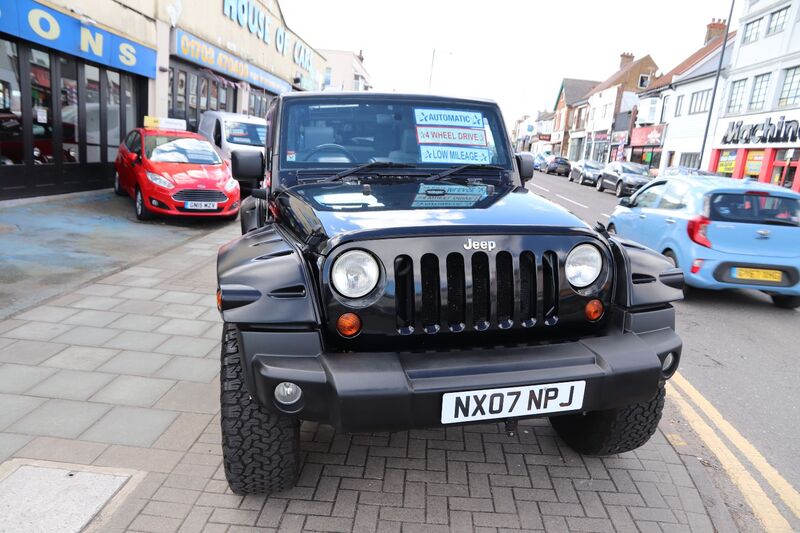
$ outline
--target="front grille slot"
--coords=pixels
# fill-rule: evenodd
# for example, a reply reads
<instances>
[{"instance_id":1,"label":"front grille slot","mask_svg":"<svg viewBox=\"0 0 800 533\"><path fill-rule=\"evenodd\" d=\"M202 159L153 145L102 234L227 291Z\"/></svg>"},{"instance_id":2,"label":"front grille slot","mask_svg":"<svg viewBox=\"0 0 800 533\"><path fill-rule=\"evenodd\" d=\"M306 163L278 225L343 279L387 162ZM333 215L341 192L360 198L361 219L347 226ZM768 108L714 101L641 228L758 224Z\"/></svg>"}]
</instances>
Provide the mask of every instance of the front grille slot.
<instances>
[{"instance_id":1,"label":"front grille slot","mask_svg":"<svg viewBox=\"0 0 800 533\"><path fill-rule=\"evenodd\" d=\"M543 254L542 265L542 281L543 285L542 300L543 316L545 324L552 325L556 323L558 319L559 272L558 271L558 259L556 253L552 251L548 251Z\"/></svg>"},{"instance_id":2,"label":"front grille slot","mask_svg":"<svg viewBox=\"0 0 800 533\"><path fill-rule=\"evenodd\" d=\"M409 256L403 255L396 258L394 264L395 286L396 296L396 323L399 330L406 333L412 333L414 329L414 301L415 291L414 286L413 263Z\"/></svg>"},{"instance_id":3,"label":"front grille slot","mask_svg":"<svg viewBox=\"0 0 800 533\"><path fill-rule=\"evenodd\" d=\"M517 327L529 328L538 324L552 326L558 322L560 291L560 267L557 252L546 251L539 255L526 249L518 255L505 251L490 253L479 251L469 254L451 252L445 257L429 252L416 259L404 254L396 257L394 264L396 323L399 333L406 335L413 334L417 330L428 333L437 333L441 331L460 332L468 329L483 331L491 328L510 329Z\"/></svg>"},{"instance_id":4,"label":"front grille slot","mask_svg":"<svg viewBox=\"0 0 800 533\"><path fill-rule=\"evenodd\" d=\"M477 252L472 255L472 286L473 306L472 321L477 330L482 330L487 329L489 325L491 300L490 297L490 282L489 263L487 254L482 252Z\"/></svg>"},{"instance_id":5,"label":"front grille slot","mask_svg":"<svg viewBox=\"0 0 800 533\"><path fill-rule=\"evenodd\" d=\"M229 199L222 191L206 189L185 189L175 193L172 197L174 201L183 202L191 201L204 202L211 202L224 203Z\"/></svg>"},{"instance_id":6,"label":"front grille slot","mask_svg":"<svg viewBox=\"0 0 800 533\"><path fill-rule=\"evenodd\" d=\"M426 332L437 332L440 319L440 292L439 265L437 256L430 254L422 255L421 264L422 306L421 313L421 322Z\"/></svg>"}]
</instances>

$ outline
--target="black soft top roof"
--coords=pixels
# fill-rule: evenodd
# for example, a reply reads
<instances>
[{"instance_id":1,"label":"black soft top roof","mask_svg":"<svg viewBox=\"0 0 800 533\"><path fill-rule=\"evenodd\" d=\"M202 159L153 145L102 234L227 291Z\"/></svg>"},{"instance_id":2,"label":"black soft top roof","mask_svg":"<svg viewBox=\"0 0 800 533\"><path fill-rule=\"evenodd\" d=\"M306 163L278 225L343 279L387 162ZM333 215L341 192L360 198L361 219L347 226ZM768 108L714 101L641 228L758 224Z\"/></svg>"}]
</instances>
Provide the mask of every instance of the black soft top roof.
<instances>
[{"instance_id":1,"label":"black soft top roof","mask_svg":"<svg viewBox=\"0 0 800 533\"><path fill-rule=\"evenodd\" d=\"M439 102L451 102L498 105L494 100L473 98L463 98L425 94L373 92L355 92L324 91L322 92L297 92L285 93L279 96L285 100L308 99L328 99L336 101L352 99L362 100L405 100Z\"/></svg>"}]
</instances>

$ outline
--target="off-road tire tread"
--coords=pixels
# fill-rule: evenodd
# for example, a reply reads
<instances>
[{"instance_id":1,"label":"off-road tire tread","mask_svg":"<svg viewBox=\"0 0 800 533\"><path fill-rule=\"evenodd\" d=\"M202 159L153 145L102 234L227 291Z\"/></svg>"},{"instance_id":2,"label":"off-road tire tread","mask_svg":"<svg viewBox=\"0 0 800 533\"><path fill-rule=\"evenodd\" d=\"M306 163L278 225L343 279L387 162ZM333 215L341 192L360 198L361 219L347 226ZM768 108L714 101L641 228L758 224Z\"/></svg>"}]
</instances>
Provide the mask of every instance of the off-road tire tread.
<instances>
[{"instance_id":1,"label":"off-road tire tread","mask_svg":"<svg viewBox=\"0 0 800 533\"><path fill-rule=\"evenodd\" d=\"M239 349L240 341L237 327L227 323L223 328L221 354L221 418L223 461L226 477L231 488L236 494L262 494L282 491L293 487L298 477L300 462L300 421L292 417L271 413L259 407L249 394L244 383Z\"/></svg>"},{"instance_id":2,"label":"off-road tire tread","mask_svg":"<svg viewBox=\"0 0 800 533\"><path fill-rule=\"evenodd\" d=\"M585 415L579 414L554 417L550 418L551 424L560 437L576 452L586 455L602 456L623 453L638 448L647 442L655 432L662 415L665 399L665 390L662 385L653 399L617 409L590 412Z\"/></svg>"}]
</instances>

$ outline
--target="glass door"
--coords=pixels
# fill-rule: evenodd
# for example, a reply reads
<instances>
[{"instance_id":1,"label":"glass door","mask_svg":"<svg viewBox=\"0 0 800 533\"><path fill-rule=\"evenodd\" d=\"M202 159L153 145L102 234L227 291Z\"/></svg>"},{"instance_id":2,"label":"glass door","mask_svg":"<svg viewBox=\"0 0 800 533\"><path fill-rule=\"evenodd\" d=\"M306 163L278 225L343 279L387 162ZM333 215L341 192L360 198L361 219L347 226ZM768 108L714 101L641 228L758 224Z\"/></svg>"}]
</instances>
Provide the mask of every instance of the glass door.
<instances>
[{"instance_id":1,"label":"glass door","mask_svg":"<svg viewBox=\"0 0 800 533\"><path fill-rule=\"evenodd\" d=\"M798 165L798 161L800 158L800 149L783 149L777 151L770 178L770 183L789 189L798 189L795 186L796 181L795 177L797 173Z\"/></svg>"}]
</instances>

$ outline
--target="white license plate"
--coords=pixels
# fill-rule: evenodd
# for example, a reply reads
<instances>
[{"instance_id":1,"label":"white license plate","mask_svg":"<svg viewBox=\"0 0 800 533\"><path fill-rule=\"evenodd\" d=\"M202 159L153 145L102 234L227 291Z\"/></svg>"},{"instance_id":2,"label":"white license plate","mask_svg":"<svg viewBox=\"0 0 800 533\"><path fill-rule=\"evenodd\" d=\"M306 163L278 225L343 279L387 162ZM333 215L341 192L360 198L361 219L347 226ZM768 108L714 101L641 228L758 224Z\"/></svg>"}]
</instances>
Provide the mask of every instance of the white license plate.
<instances>
[{"instance_id":1,"label":"white license plate","mask_svg":"<svg viewBox=\"0 0 800 533\"><path fill-rule=\"evenodd\" d=\"M574 381L561 383L449 393L443 395L441 423L445 424L501 418L510 418L557 412L579 410L582 406L586 381Z\"/></svg>"},{"instance_id":2,"label":"white license plate","mask_svg":"<svg viewBox=\"0 0 800 533\"><path fill-rule=\"evenodd\" d=\"M218 203L216 202L185 202L185 209L204 210L212 210L217 209Z\"/></svg>"}]
</instances>

